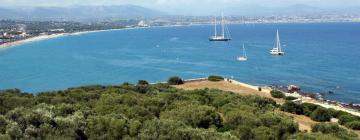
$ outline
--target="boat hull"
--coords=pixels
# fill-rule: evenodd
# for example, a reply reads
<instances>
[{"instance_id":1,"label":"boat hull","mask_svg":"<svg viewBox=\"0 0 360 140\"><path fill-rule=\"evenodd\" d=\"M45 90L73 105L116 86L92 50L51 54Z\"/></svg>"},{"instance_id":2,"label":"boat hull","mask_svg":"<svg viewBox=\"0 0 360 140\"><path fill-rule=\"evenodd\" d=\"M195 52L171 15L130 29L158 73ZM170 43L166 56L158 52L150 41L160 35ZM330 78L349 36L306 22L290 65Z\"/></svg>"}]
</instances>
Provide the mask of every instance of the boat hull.
<instances>
[{"instance_id":1,"label":"boat hull","mask_svg":"<svg viewBox=\"0 0 360 140\"><path fill-rule=\"evenodd\" d=\"M270 54L275 55L284 55L286 53L282 52L270 52Z\"/></svg>"},{"instance_id":2,"label":"boat hull","mask_svg":"<svg viewBox=\"0 0 360 140\"><path fill-rule=\"evenodd\" d=\"M210 38L209 41L230 41L232 39L228 38L223 38L219 39L215 38Z\"/></svg>"},{"instance_id":3,"label":"boat hull","mask_svg":"<svg viewBox=\"0 0 360 140\"><path fill-rule=\"evenodd\" d=\"M243 57L238 57L237 60L240 61L247 61L247 58Z\"/></svg>"}]
</instances>

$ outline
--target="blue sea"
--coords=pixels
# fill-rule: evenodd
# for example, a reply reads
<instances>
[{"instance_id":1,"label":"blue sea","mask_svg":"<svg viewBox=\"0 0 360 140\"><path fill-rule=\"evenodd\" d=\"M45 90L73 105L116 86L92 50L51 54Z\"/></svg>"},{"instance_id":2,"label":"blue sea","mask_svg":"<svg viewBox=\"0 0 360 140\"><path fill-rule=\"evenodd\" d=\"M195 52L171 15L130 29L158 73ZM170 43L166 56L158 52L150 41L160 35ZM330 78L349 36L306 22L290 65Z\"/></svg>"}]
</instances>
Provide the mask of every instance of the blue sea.
<instances>
[{"instance_id":1,"label":"blue sea","mask_svg":"<svg viewBox=\"0 0 360 140\"><path fill-rule=\"evenodd\" d=\"M75 36L68 36L25 44L17 47L0 49L0 89L16 88L35 94L42 91L57 90L84 85L100 84L107 85L116 85L125 82L135 83L141 79L156 82L166 81L168 77L176 75L186 79L204 77L212 74L233 77L238 80L257 85L286 85L293 84L301 86L304 90L313 92L326 93L333 90L334 94L325 94L325 98L345 102L360 103L360 23L314 23L312 24L261 24L229 25L233 40L229 42L209 42L208 37L213 34L213 27L209 25L174 27L160 27L92 33ZM277 28L279 29L284 51L286 52L286 56L271 56L268 51L273 47ZM242 62L236 61L237 57L242 55L242 46L244 42L247 51L248 61Z\"/></svg>"}]
</instances>

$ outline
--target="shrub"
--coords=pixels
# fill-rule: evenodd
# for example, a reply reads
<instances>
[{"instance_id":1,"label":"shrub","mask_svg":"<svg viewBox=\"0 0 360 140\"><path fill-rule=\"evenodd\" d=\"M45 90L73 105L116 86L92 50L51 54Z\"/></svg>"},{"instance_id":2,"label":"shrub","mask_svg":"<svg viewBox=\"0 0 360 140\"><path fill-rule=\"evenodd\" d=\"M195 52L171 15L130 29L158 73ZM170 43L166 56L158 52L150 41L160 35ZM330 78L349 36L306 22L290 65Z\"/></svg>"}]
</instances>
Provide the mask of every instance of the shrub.
<instances>
[{"instance_id":1,"label":"shrub","mask_svg":"<svg viewBox=\"0 0 360 140\"><path fill-rule=\"evenodd\" d=\"M139 80L138 83L138 85L149 85L149 83L145 80Z\"/></svg>"},{"instance_id":2,"label":"shrub","mask_svg":"<svg viewBox=\"0 0 360 140\"><path fill-rule=\"evenodd\" d=\"M275 98L285 98L285 94L281 92L276 90L272 90L271 92L271 96Z\"/></svg>"},{"instance_id":3,"label":"shrub","mask_svg":"<svg viewBox=\"0 0 360 140\"><path fill-rule=\"evenodd\" d=\"M336 133L342 129L343 128L340 128L337 124L331 123L321 123L317 124L313 126L312 127L312 132L320 132L326 134L332 133Z\"/></svg>"},{"instance_id":4,"label":"shrub","mask_svg":"<svg viewBox=\"0 0 360 140\"><path fill-rule=\"evenodd\" d=\"M224 79L222 76L218 76L212 75L207 78L209 79L207 80L216 82L219 81L223 81Z\"/></svg>"},{"instance_id":5,"label":"shrub","mask_svg":"<svg viewBox=\"0 0 360 140\"><path fill-rule=\"evenodd\" d=\"M318 107L310 116L312 120L320 122L330 121L331 117L332 117L330 112L326 109L322 107Z\"/></svg>"},{"instance_id":6,"label":"shrub","mask_svg":"<svg viewBox=\"0 0 360 140\"><path fill-rule=\"evenodd\" d=\"M338 119L339 119L339 123L343 125L347 123L359 120L356 116L349 114L345 115L341 115Z\"/></svg>"},{"instance_id":7,"label":"shrub","mask_svg":"<svg viewBox=\"0 0 360 140\"><path fill-rule=\"evenodd\" d=\"M340 111L333 109L328 109L332 112L332 116L335 118L338 118L343 115L353 115L349 113L344 111Z\"/></svg>"},{"instance_id":8,"label":"shrub","mask_svg":"<svg viewBox=\"0 0 360 140\"><path fill-rule=\"evenodd\" d=\"M175 77L170 77L168 80L168 84L173 85L179 85L184 84L184 82L180 77L174 76Z\"/></svg>"},{"instance_id":9,"label":"shrub","mask_svg":"<svg viewBox=\"0 0 360 140\"><path fill-rule=\"evenodd\" d=\"M285 96L285 100L291 101L294 100L298 99L298 98L290 96L286 97Z\"/></svg>"},{"instance_id":10,"label":"shrub","mask_svg":"<svg viewBox=\"0 0 360 140\"><path fill-rule=\"evenodd\" d=\"M360 121L354 121L352 122L346 123L345 126L351 129L356 130L360 130Z\"/></svg>"},{"instance_id":11,"label":"shrub","mask_svg":"<svg viewBox=\"0 0 360 140\"><path fill-rule=\"evenodd\" d=\"M303 114L303 110L302 105L299 105L295 103L290 101L286 101L285 104L282 105L280 109L283 111L296 114Z\"/></svg>"},{"instance_id":12,"label":"shrub","mask_svg":"<svg viewBox=\"0 0 360 140\"><path fill-rule=\"evenodd\" d=\"M304 103L302 104L303 108L304 115L309 116L313 113L311 112L313 112L317 109L318 105L313 104L309 103Z\"/></svg>"},{"instance_id":13,"label":"shrub","mask_svg":"<svg viewBox=\"0 0 360 140\"><path fill-rule=\"evenodd\" d=\"M4 116L0 115L0 134L4 134L6 132L6 128L7 124L6 119Z\"/></svg>"}]
</instances>

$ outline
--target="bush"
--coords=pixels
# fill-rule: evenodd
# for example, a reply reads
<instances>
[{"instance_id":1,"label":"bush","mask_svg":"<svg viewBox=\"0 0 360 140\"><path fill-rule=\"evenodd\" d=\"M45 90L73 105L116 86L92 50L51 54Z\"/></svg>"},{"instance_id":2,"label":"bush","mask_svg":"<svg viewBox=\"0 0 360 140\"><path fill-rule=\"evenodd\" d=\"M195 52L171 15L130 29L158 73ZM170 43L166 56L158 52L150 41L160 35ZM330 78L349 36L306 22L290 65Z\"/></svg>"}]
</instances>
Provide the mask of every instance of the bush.
<instances>
[{"instance_id":1,"label":"bush","mask_svg":"<svg viewBox=\"0 0 360 140\"><path fill-rule=\"evenodd\" d=\"M207 78L209 79L207 80L216 82L219 81L223 81L224 79L222 76L218 76L212 75Z\"/></svg>"},{"instance_id":2,"label":"bush","mask_svg":"<svg viewBox=\"0 0 360 140\"><path fill-rule=\"evenodd\" d=\"M320 122L330 121L330 120L332 116L331 117L331 112L330 112L326 109L322 107L318 107L310 116L312 120Z\"/></svg>"},{"instance_id":3,"label":"bush","mask_svg":"<svg viewBox=\"0 0 360 140\"><path fill-rule=\"evenodd\" d=\"M312 132L320 132L326 134L332 133L336 133L342 129L343 128L340 128L337 124L331 123L321 123L317 124L313 126L312 127Z\"/></svg>"},{"instance_id":4,"label":"bush","mask_svg":"<svg viewBox=\"0 0 360 140\"><path fill-rule=\"evenodd\" d=\"M359 120L356 116L349 114L345 115L341 115L338 119L339 119L339 123L342 125L343 125L350 122L357 121Z\"/></svg>"},{"instance_id":5,"label":"bush","mask_svg":"<svg viewBox=\"0 0 360 140\"><path fill-rule=\"evenodd\" d=\"M168 80L168 84L173 85L179 85L184 84L184 82L180 77L174 76L175 77L170 77Z\"/></svg>"},{"instance_id":6,"label":"bush","mask_svg":"<svg viewBox=\"0 0 360 140\"><path fill-rule=\"evenodd\" d=\"M285 104L282 105L280 109L283 111L296 114L303 114L303 110L302 105L299 105L295 103L290 101L286 101Z\"/></svg>"},{"instance_id":7,"label":"bush","mask_svg":"<svg viewBox=\"0 0 360 140\"><path fill-rule=\"evenodd\" d=\"M138 83L138 85L149 85L149 83L145 80L139 80Z\"/></svg>"},{"instance_id":8,"label":"bush","mask_svg":"<svg viewBox=\"0 0 360 140\"><path fill-rule=\"evenodd\" d=\"M356 130L360 130L360 121L354 121L352 122L346 123L345 126L351 129Z\"/></svg>"},{"instance_id":9,"label":"bush","mask_svg":"<svg viewBox=\"0 0 360 140\"><path fill-rule=\"evenodd\" d=\"M309 103L304 103L302 104L303 108L304 115L309 116L318 108L318 105L313 104Z\"/></svg>"},{"instance_id":10,"label":"bush","mask_svg":"<svg viewBox=\"0 0 360 140\"><path fill-rule=\"evenodd\" d=\"M339 111L334 109L330 109L328 110L332 112L332 116L335 118L338 118L343 115L353 115L344 111Z\"/></svg>"},{"instance_id":11,"label":"bush","mask_svg":"<svg viewBox=\"0 0 360 140\"><path fill-rule=\"evenodd\" d=\"M285 100L292 101L298 99L298 98L290 96L286 97L285 96Z\"/></svg>"},{"instance_id":12,"label":"bush","mask_svg":"<svg viewBox=\"0 0 360 140\"><path fill-rule=\"evenodd\" d=\"M271 92L271 96L275 98L285 98L285 94L281 92L276 90L272 90Z\"/></svg>"}]
</instances>

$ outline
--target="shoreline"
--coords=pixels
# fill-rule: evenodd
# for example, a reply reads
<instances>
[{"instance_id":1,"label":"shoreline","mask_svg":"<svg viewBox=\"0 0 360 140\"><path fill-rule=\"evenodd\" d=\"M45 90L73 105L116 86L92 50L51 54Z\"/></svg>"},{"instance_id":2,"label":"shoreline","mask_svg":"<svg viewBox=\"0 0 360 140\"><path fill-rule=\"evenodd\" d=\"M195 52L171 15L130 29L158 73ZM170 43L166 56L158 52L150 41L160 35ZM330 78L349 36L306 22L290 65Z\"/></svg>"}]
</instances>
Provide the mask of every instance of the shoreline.
<instances>
[{"instance_id":1,"label":"shoreline","mask_svg":"<svg viewBox=\"0 0 360 140\"><path fill-rule=\"evenodd\" d=\"M340 104L331 104L325 101L320 100L316 99L297 93L285 93L287 92L283 93L288 97L289 96L296 97L302 103L310 103L318 105L328 109L330 109L330 108L335 110L342 111L349 113L353 115L358 116L360 117L360 111L356 110L355 109L343 106ZM253 91L257 91L264 94L262 96L267 97L270 95L271 98L271 91L274 90L274 89L268 86L258 86L249 84L233 79L229 79L225 78L224 81L227 83L252 90ZM198 78L196 79L192 79L184 80L186 84L187 83L194 83L198 82L198 83L206 81L208 81L207 78ZM261 91L259 91L259 88L261 88ZM256 95L258 94L253 94Z\"/></svg>"},{"instance_id":2,"label":"shoreline","mask_svg":"<svg viewBox=\"0 0 360 140\"><path fill-rule=\"evenodd\" d=\"M25 44L33 42L46 40L56 38L68 36L73 36L87 34L91 33L106 32L124 30L140 29L153 28L157 28L176 27L193 26L212 25L209 23L205 24L196 24L176 25L167 25L159 26L139 27L128 27L113 29L96 30L86 31L82 31L70 33L59 33L47 35L42 35L34 36L29 38L18 40L11 42L0 44L0 49L3 49L15 47ZM253 24L275 24L273 23L250 23ZM322 23L337 23L335 22L319 22ZM234 25L245 24L243 23L234 23ZM351 22L340 22L343 23L353 23ZM356 23L360 23L360 22L353 22ZM313 22L316 23L318 22ZM287 24L289 23L284 23Z\"/></svg>"},{"instance_id":3,"label":"shoreline","mask_svg":"<svg viewBox=\"0 0 360 140\"><path fill-rule=\"evenodd\" d=\"M343 111L360 117L360 111L358 111L354 109L342 106L341 104L331 104L327 102L320 100L316 99L306 96L300 94L295 92L296 93L285 93L286 96L291 96L300 99L301 103L310 103L318 105L328 109L333 109ZM266 87L260 86L256 86L245 83L232 79L225 79L225 81L227 80L232 81L229 83L238 85L255 90L257 90L260 88L261 88L263 93L272 94L270 93L273 89L270 87L264 86Z\"/></svg>"},{"instance_id":4,"label":"shoreline","mask_svg":"<svg viewBox=\"0 0 360 140\"><path fill-rule=\"evenodd\" d=\"M68 36L74 36L88 34L93 33L106 32L123 30L138 29L150 28L157 27L157 26L152 26L154 27L129 27L114 29L98 30L86 31L82 31L70 33L59 33L47 35L41 35L35 36L28 38L6 43L0 44L0 49L12 48L15 47L25 44L33 42L41 41L51 39ZM173 27L171 26L159 26L160 27Z\"/></svg>"}]
</instances>

